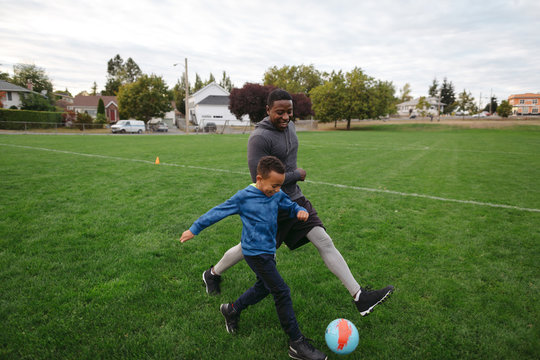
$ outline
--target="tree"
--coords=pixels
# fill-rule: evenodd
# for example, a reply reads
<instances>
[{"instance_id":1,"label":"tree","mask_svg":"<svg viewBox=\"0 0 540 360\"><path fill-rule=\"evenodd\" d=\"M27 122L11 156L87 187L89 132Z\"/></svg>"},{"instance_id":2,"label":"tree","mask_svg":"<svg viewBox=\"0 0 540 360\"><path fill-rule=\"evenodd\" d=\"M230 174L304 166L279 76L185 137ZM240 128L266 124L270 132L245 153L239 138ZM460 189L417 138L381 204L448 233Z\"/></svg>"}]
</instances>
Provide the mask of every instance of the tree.
<instances>
[{"instance_id":1,"label":"tree","mask_svg":"<svg viewBox=\"0 0 540 360\"><path fill-rule=\"evenodd\" d=\"M9 73L1 71L0 72L0 80L6 81L8 82L12 82L12 80L10 78Z\"/></svg>"},{"instance_id":2,"label":"tree","mask_svg":"<svg viewBox=\"0 0 540 360\"><path fill-rule=\"evenodd\" d=\"M295 118L304 119L312 115L313 115L312 104L311 100L306 94L302 93L291 94L293 101L293 113Z\"/></svg>"},{"instance_id":3,"label":"tree","mask_svg":"<svg viewBox=\"0 0 540 360\"><path fill-rule=\"evenodd\" d=\"M360 68L356 68L344 75L341 71L337 73L333 72L326 83L311 90L311 95L313 103L313 108L318 119L325 121L336 121L342 119L347 119L347 129L350 129L350 124L352 119L357 119L376 118L387 115L393 111L394 105L394 89L392 84L388 82L377 81L363 72Z\"/></svg>"},{"instance_id":4,"label":"tree","mask_svg":"<svg viewBox=\"0 0 540 360\"><path fill-rule=\"evenodd\" d=\"M34 93L25 93L21 95L21 109L25 110L44 111L54 111L55 107L51 105L48 99L41 95Z\"/></svg>"},{"instance_id":5,"label":"tree","mask_svg":"<svg viewBox=\"0 0 540 360\"><path fill-rule=\"evenodd\" d=\"M492 96L489 103L487 104L483 110L484 111L489 112L492 114L496 112L497 112L497 106L498 108L497 100L496 96Z\"/></svg>"},{"instance_id":6,"label":"tree","mask_svg":"<svg viewBox=\"0 0 540 360\"><path fill-rule=\"evenodd\" d=\"M451 81L449 83L445 77L441 88L441 102L445 104L445 106L443 112L445 114L449 114L453 112L456 106L455 103L455 96L454 87Z\"/></svg>"},{"instance_id":7,"label":"tree","mask_svg":"<svg viewBox=\"0 0 540 360\"><path fill-rule=\"evenodd\" d=\"M172 109L170 100L170 96L164 78L153 75L142 75L134 83L123 85L119 90L118 95L118 100L119 110L124 118L133 118L147 121L154 117L163 117L166 112Z\"/></svg>"},{"instance_id":8,"label":"tree","mask_svg":"<svg viewBox=\"0 0 540 360\"><path fill-rule=\"evenodd\" d=\"M290 93L301 93L309 94L312 89L322 84L323 81L321 73L312 64L308 66L304 65L294 66L285 66L278 68L275 66L268 69L265 73L263 79L264 84L284 89Z\"/></svg>"},{"instance_id":9,"label":"tree","mask_svg":"<svg viewBox=\"0 0 540 360\"><path fill-rule=\"evenodd\" d=\"M430 97L438 98L439 94L439 85L436 78L434 78L432 84L429 88L428 93Z\"/></svg>"},{"instance_id":10,"label":"tree","mask_svg":"<svg viewBox=\"0 0 540 360\"><path fill-rule=\"evenodd\" d=\"M229 110L240 120L244 115L248 115L252 123L260 122L267 115L266 108L267 97L271 91L275 89L273 86L265 86L253 83L245 83L242 88L233 88L230 93Z\"/></svg>"},{"instance_id":11,"label":"tree","mask_svg":"<svg viewBox=\"0 0 540 360\"><path fill-rule=\"evenodd\" d=\"M336 126L338 120L342 120L345 116L344 113L345 91L345 77L342 71L336 72L332 71L327 81L323 84L314 88L309 92L313 103L313 109L318 120L322 122L329 122L334 121Z\"/></svg>"},{"instance_id":12,"label":"tree","mask_svg":"<svg viewBox=\"0 0 540 360\"><path fill-rule=\"evenodd\" d=\"M0 91L0 108L3 108L4 106L2 100L6 95L6 92L2 91Z\"/></svg>"},{"instance_id":13,"label":"tree","mask_svg":"<svg viewBox=\"0 0 540 360\"><path fill-rule=\"evenodd\" d=\"M99 115L100 114L105 115L105 108L104 103L102 98L99 98L97 110L97 114Z\"/></svg>"},{"instance_id":14,"label":"tree","mask_svg":"<svg viewBox=\"0 0 540 360\"><path fill-rule=\"evenodd\" d=\"M185 78L185 74L182 74L181 80L177 81L175 85L172 90L172 97L175 101L176 109L183 114L185 114L185 98L186 90L185 92L186 87ZM190 91L189 86L188 84L188 91Z\"/></svg>"},{"instance_id":15,"label":"tree","mask_svg":"<svg viewBox=\"0 0 540 360\"><path fill-rule=\"evenodd\" d=\"M412 91L409 83L405 83L403 87L403 88L400 89L400 94L399 98L400 102L404 102L412 100L414 98L410 95Z\"/></svg>"},{"instance_id":16,"label":"tree","mask_svg":"<svg viewBox=\"0 0 540 360\"><path fill-rule=\"evenodd\" d=\"M205 86L214 82L215 82L215 78L212 73L210 73L209 78L204 84L205 84Z\"/></svg>"},{"instance_id":17,"label":"tree","mask_svg":"<svg viewBox=\"0 0 540 360\"><path fill-rule=\"evenodd\" d=\"M223 75L221 80L219 84L222 87L230 93L230 92L234 86L230 78L226 73L227 72L223 71Z\"/></svg>"},{"instance_id":18,"label":"tree","mask_svg":"<svg viewBox=\"0 0 540 360\"><path fill-rule=\"evenodd\" d=\"M133 83L142 75L142 71L132 58L128 58L125 64L119 53L114 58L110 59L107 64L107 81L105 86L105 90L101 94L112 96L117 95L119 88L123 85Z\"/></svg>"},{"instance_id":19,"label":"tree","mask_svg":"<svg viewBox=\"0 0 540 360\"><path fill-rule=\"evenodd\" d=\"M200 76L196 73L196 75L193 89L193 93L197 92L205 86Z\"/></svg>"},{"instance_id":20,"label":"tree","mask_svg":"<svg viewBox=\"0 0 540 360\"><path fill-rule=\"evenodd\" d=\"M421 117L425 117L428 113L428 111L431 105L429 103L426 98L427 97L421 96L423 97L420 97L416 106L416 109L419 110L419 113Z\"/></svg>"},{"instance_id":21,"label":"tree","mask_svg":"<svg viewBox=\"0 0 540 360\"><path fill-rule=\"evenodd\" d=\"M48 98L50 104L53 98L52 94L53 90L53 85L46 73L44 69L32 64L17 64L13 66L14 70L14 74L12 79L13 83L22 87L27 87L29 83L31 83L33 91L40 93L44 92Z\"/></svg>"},{"instance_id":22,"label":"tree","mask_svg":"<svg viewBox=\"0 0 540 360\"><path fill-rule=\"evenodd\" d=\"M463 117L467 112L471 114L476 112L477 108L475 102L475 101L470 92L468 92L464 89L458 96L458 98L456 102L456 106L459 111L463 113Z\"/></svg>"},{"instance_id":23,"label":"tree","mask_svg":"<svg viewBox=\"0 0 540 360\"><path fill-rule=\"evenodd\" d=\"M512 107L507 100L503 100L499 106L497 108L497 112L499 116L506 118L510 115L512 114Z\"/></svg>"},{"instance_id":24,"label":"tree","mask_svg":"<svg viewBox=\"0 0 540 360\"><path fill-rule=\"evenodd\" d=\"M97 92L97 83L94 81L93 85L91 89L92 90L91 94L92 96L96 96Z\"/></svg>"}]
</instances>

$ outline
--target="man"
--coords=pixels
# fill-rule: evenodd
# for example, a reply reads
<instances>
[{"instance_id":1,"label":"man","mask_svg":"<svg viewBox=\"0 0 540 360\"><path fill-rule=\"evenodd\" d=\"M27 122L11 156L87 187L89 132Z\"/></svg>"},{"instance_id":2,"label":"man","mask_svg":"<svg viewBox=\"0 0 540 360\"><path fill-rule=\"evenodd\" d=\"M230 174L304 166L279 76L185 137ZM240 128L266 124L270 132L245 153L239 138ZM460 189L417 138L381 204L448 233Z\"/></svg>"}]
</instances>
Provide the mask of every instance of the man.
<instances>
[{"instance_id":1,"label":"man","mask_svg":"<svg viewBox=\"0 0 540 360\"><path fill-rule=\"evenodd\" d=\"M293 201L307 210L309 214L308 221L304 222L289 218L284 214L279 214L278 221L277 243L278 247L284 242L292 250L310 242L316 247L329 270L340 279L351 295L356 306L361 315L365 316L372 312L373 308L385 300L395 289L391 285L379 290L371 291L361 288L353 276L346 262L334 245L323 224L309 200L305 198L296 182L306 180L306 170L297 167L298 137L297 139L294 123L289 121L293 118L293 104L291 95L283 89L276 89L269 94L266 108L268 116L260 122L250 136L248 143L248 164L253 181L256 181L256 172L258 161L264 156L274 156L282 161L286 169L285 178L282 189ZM243 259L241 245L238 244L227 251L218 263L203 273L203 279L208 294L216 294L220 292L221 274Z\"/></svg>"}]
</instances>

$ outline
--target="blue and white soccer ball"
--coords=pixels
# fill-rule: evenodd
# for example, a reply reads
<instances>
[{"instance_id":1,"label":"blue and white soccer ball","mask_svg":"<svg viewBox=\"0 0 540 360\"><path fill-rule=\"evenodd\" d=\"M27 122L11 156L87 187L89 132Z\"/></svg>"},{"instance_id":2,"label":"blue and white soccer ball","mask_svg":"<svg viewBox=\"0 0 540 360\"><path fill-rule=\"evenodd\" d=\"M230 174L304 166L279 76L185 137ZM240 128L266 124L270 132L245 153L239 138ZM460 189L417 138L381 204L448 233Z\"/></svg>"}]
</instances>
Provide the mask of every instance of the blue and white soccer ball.
<instances>
[{"instance_id":1,"label":"blue and white soccer ball","mask_svg":"<svg viewBox=\"0 0 540 360\"><path fill-rule=\"evenodd\" d=\"M328 325L325 334L325 339L327 344L331 351L341 355L348 354L355 350L359 342L359 334L357 329L353 323L349 320L340 318L333 321Z\"/></svg>"}]
</instances>

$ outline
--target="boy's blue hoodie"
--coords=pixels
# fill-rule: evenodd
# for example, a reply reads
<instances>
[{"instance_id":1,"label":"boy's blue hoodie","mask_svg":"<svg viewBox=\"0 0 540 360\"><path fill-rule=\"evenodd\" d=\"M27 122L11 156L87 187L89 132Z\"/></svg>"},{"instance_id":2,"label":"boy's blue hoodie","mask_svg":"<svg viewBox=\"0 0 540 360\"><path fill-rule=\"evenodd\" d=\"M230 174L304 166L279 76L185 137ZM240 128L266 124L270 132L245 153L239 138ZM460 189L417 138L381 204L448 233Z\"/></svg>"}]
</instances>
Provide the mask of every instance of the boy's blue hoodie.
<instances>
[{"instance_id":1,"label":"boy's blue hoodie","mask_svg":"<svg viewBox=\"0 0 540 360\"><path fill-rule=\"evenodd\" d=\"M236 214L240 215L243 224L241 242L243 255L252 256L263 254L274 254L276 251L276 244L277 222L278 209L288 211L290 218L295 217L300 210L307 211L305 209L294 202L281 190L270 198L252 184L244 189L241 190L224 203L213 208L196 220L190 228L190 230L194 235L198 235L204 229L228 216Z\"/></svg>"}]
</instances>

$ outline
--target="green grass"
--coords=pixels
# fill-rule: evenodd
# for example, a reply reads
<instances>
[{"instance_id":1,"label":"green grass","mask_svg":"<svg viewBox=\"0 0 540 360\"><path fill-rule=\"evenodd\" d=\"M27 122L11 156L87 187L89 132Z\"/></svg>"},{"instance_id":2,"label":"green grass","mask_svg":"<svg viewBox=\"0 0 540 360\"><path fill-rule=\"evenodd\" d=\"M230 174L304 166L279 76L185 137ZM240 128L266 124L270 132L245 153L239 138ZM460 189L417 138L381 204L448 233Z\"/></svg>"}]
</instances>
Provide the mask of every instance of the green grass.
<instances>
[{"instance_id":1,"label":"green grass","mask_svg":"<svg viewBox=\"0 0 540 360\"><path fill-rule=\"evenodd\" d=\"M240 239L241 224L237 216L218 223L184 245L177 241L182 231L202 214L250 183L246 161L246 135L166 136L110 136L0 135L0 359L286 359L287 339L280 327L270 297L243 312L238 336L227 334L218 304L236 299L255 279L245 262L233 267L224 276L220 297L206 296L200 274ZM292 252L285 248L278 249L278 269L291 288L294 306L302 331L333 359L446 359L469 358L496 359L536 359L540 354L539 316L540 212L525 209L540 209L540 130L531 127L500 130L475 130L444 127L374 126L357 131L300 133L299 166L307 170L307 182L301 184L360 284L378 288L393 283L397 290L390 300L365 319L359 316L342 284L328 271L314 247L310 244ZM324 330L330 321L341 316L354 321L360 333L360 345L354 353L343 358L330 353L324 342ZM483 203L467 204L406 195L416 194ZM403 195L362 190L354 187L396 191ZM487 203L513 206L524 209L489 207ZM162 165L152 164L158 155Z\"/></svg>"}]
</instances>

